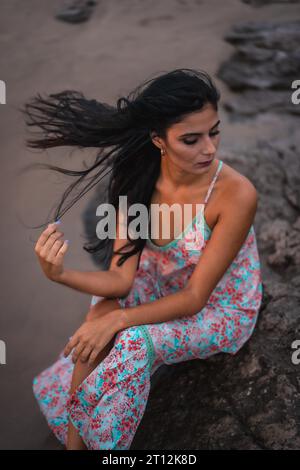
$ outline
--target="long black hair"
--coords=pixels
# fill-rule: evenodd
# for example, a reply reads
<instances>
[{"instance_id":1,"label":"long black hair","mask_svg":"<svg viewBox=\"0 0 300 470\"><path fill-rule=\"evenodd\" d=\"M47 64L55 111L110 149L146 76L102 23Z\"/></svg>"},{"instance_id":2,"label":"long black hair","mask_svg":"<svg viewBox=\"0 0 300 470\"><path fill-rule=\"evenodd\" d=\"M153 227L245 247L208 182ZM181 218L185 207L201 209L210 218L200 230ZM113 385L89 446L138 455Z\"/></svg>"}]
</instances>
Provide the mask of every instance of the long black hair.
<instances>
[{"instance_id":1,"label":"long black hair","mask_svg":"<svg viewBox=\"0 0 300 470\"><path fill-rule=\"evenodd\" d=\"M25 140L27 147L42 149L61 146L74 146L80 148L100 148L95 160L90 167L77 171L46 164L42 165L48 168L77 178L65 191L59 204L55 211L55 221L59 218L89 190L98 185L102 199L113 205L117 213L120 195L127 196L127 204L142 203L149 209L152 195L160 172L161 155L160 150L152 143L151 132L165 140L168 128L173 124L181 121L185 115L202 109L205 104L210 103L217 110L220 94L211 78L206 72L193 69L183 68L167 72L145 81L124 97L117 98L116 107L93 99L88 99L79 91L67 90L44 97L38 94L21 108L28 126L38 127L38 137ZM113 253L121 255L118 261L119 266L123 264L127 258L143 250L146 240L141 238L132 239L128 233L129 243ZM91 253L106 253L113 240L105 238L82 248ZM81 191L68 203L69 195L84 181L88 181ZM105 190L101 181L106 175L108 180ZM134 217L127 215L127 227Z\"/></svg>"}]
</instances>

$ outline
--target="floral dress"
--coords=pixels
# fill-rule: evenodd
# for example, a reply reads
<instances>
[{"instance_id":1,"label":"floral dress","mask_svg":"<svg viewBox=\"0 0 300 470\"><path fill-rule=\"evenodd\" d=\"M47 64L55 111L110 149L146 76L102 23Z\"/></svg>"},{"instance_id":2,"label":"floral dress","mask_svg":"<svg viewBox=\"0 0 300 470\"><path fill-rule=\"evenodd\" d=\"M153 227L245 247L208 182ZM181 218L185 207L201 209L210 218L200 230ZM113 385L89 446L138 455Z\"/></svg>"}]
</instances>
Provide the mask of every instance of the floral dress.
<instances>
[{"instance_id":1,"label":"floral dress","mask_svg":"<svg viewBox=\"0 0 300 470\"><path fill-rule=\"evenodd\" d=\"M33 379L33 391L48 424L61 443L66 444L69 418L78 431L88 449L124 450L129 449L146 407L150 389L150 377L163 364L171 364L194 359L204 359L221 352L235 355L252 335L258 317L263 291L259 257L253 224L239 252L211 294L205 307L199 313L164 322L133 326L118 332L112 348L109 353L72 394L69 393L74 365L72 361L72 354L65 358L62 350L53 364ZM132 288L128 295L118 300L121 307L125 308L151 302L178 291L184 287L194 270L212 233L204 217L204 210L223 163L220 159L218 168L210 185L202 208L181 235L166 245L158 246L148 239L142 253ZM101 301L102 297L92 296L91 305Z\"/></svg>"}]
</instances>

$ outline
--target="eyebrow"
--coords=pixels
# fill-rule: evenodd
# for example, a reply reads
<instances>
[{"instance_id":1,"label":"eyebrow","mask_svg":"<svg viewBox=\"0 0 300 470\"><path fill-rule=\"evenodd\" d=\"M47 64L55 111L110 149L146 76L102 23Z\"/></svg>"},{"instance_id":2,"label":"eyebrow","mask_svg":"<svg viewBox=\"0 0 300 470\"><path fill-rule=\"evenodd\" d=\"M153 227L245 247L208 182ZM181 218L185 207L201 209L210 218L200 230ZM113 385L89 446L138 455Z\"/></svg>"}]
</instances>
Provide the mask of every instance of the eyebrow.
<instances>
[{"instance_id":1,"label":"eyebrow","mask_svg":"<svg viewBox=\"0 0 300 470\"><path fill-rule=\"evenodd\" d=\"M193 132L189 133L186 133L181 135L180 137L190 136L192 135L196 135L200 136L204 134L202 133ZM218 120L210 130L210 131L212 130L220 124L220 120Z\"/></svg>"}]
</instances>

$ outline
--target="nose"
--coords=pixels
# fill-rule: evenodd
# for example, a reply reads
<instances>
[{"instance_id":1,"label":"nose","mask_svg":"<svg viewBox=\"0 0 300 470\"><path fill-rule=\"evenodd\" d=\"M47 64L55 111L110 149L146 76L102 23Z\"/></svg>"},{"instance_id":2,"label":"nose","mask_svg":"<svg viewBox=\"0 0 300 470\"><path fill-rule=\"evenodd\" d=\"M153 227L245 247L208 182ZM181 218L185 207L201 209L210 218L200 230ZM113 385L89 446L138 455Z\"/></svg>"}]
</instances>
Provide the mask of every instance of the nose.
<instances>
[{"instance_id":1,"label":"nose","mask_svg":"<svg viewBox=\"0 0 300 470\"><path fill-rule=\"evenodd\" d=\"M210 136L209 135L205 135L204 137L203 135L203 144L202 151L203 155L212 155L216 152L216 148L212 141Z\"/></svg>"}]
</instances>

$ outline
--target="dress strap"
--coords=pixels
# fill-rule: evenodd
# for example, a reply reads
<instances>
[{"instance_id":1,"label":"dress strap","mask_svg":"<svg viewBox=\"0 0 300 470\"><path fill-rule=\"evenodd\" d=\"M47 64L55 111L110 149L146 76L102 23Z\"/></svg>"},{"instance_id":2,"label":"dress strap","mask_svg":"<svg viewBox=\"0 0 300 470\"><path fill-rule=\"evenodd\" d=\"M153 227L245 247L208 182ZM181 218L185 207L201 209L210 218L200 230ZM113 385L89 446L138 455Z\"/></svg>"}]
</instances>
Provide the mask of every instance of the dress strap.
<instances>
[{"instance_id":1,"label":"dress strap","mask_svg":"<svg viewBox=\"0 0 300 470\"><path fill-rule=\"evenodd\" d=\"M205 198L204 204L206 204L209 198L212 191L217 178L220 171L222 167L224 161L220 160L218 166L218 167L215 174L213 179L210 185Z\"/></svg>"}]
</instances>

